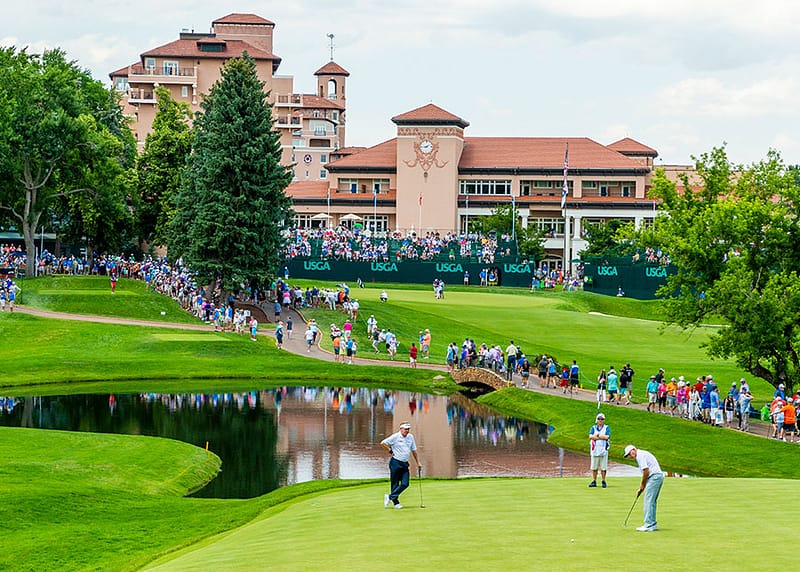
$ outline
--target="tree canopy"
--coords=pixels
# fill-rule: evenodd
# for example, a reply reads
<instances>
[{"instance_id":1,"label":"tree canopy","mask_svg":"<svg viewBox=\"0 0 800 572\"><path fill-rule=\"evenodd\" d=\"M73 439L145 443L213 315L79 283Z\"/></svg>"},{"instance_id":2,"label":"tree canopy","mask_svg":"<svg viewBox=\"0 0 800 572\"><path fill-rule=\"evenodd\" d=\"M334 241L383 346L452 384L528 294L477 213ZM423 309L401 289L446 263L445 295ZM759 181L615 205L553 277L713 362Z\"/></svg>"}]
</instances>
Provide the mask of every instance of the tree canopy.
<instances>
[{"instance_id":1,"label":"tree canopy","mask_svg":"<svg viewBox=\"0 0 800 572\"><path fill-rule=\"evenodd\" d=\"M4 47L0 51L0 211L22 231L28 256L32 262L35 254L34 235L39 226L52 225L53 217L61 217L66 226L71 221L77 234L86 236L90 242L110 239L120 228L108 228L108 222L130 220L125 205L127 170L132 164L135 145L115 96L85 70L67 60L64 52L56 49L35 54Z\"/></svg>"},{"instance_id":2,"label":"tree canopy","mask_svg":"<svg viewBox=\"0 0 800 572\"><path fill-rule=\"evenodd\" d=\"M531 261L542 261L546 255L543 245L544 238L543 233L532 227L523 228L519 220L519 210L515 204L500 204L495 207L489 216L481 216L470 220L470 232L488 234L495 231L498 235L506 234L514 236L517 241L518 255Z\"/></svg>"},{"instance_id":3,"label":"tree canopy","mask_svg":"<svg viewBox=\"0 0 800 572\"><path fill-rule=\"evenodd\" d=\"M160 246L167 244L170 224L175 212L175 199L181 184L181 175L192 147L191 113L188 105L184 102L179 102L172 98L168 90L160 86L155 89L157 101L157 110L152 126L152 132L147 135L142 153L137 161L138 187L138 203L137 214L139 239Z\"/></svg>"},{"instance_id":4,"label":"tree canopy","mask_svg":"<svg viewBox=\"0 0 800 572\"><path fill-rule=\"evenodd\" d=\"M776 386L783 383L790 392L800 368L800 218L800 188L792 170L785 167L778 153L771 151L764 160L746 167L731 165L723 146L696 159L697 181L683 175L680 187L660 170L655 173L651 194L664 202L653 228L640 231L637 238L643 246L659 246L668 252L678 271L658 293L664 297L668 322L686 328L722 319L726 324L711 335L706 347L710 356L723 358L734 357L740 367Z\"/></svg>"},{"instance_id":5,"label":"tree canopy","mask_svg":"<svg viewBox=\"0 0 800 572\"><path fill-rule=\"evenodd\" d=\"M195 140L176 202L176 212L171 225L170 252L174 255L182 256L200 278L214 287L218 284L227 289L235 289L240 282L259 284L274 275L282 239L281 228L291 215L290 199L284 192L292 178L290 170L280 164L281 152L278 133L273 128L272 110L262 83L257 77L254 60L245 53L243 57L228 60L223 67L221 77L214 85L205 99L194 125Z\"/></svg>"}]
</instances>

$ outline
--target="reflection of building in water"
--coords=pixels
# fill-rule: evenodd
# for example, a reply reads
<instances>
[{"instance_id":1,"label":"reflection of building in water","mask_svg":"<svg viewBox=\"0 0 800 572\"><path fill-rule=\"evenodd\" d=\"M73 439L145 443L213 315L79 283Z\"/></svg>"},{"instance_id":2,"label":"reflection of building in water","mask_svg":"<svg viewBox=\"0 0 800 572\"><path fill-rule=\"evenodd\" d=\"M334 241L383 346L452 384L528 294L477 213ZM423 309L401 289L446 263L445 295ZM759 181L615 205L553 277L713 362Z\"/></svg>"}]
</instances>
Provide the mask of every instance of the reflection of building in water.
<instances>
[{"instance_id":1,"label":"reflection of building in water","mask_svg":"<svg viewBox=\"0 0 800 572\"><path fill-rule=\"evenodd\" d=\"M297 482L325 478L370 478L386 476L388 457L378 443L397 429L400 422L409 421L417 441L426 475L449 478L471 476L565 476L586 474L588 465L587 456L564 452L546 442L547 426L498 415L466 398L457 395L446 397L367 389L282 388L277 394L273 391L261 391L262 406L278 406L278 450L288 463L288 482Z\"/></svg>"}]
</instances>

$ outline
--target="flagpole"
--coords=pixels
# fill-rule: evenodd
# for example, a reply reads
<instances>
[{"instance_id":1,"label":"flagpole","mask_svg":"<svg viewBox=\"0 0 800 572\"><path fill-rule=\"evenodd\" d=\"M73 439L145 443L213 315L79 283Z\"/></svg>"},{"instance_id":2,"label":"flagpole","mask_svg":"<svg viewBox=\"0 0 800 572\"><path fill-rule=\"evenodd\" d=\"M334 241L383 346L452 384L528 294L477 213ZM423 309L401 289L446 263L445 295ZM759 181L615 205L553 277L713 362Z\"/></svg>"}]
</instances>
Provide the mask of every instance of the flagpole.
<instances>
[{"instance_id":1,"label":"flagpole","mask_svg":"<svg viewBox=\"0 0 800 572\"><path fill-rule=\"evenodd\" d=\"M562 212L564 220L564 238L563 257L562 272L565 276L566 274L567 267L571 260L570 251L570 228L567 210L568 180L568 141L566 144L562 191L561 204Z\"/></svg>"},{"instance_id":2,"label":"flagpole","mask_svg":"<svg viewBox=\"0 0 800 572\"><path fill-rule=\"evenodd\" d=\"M419 208L418 229L418 236L422 236L421 232L422 230L422 210L423 198L422 193L420 190L419 199Z\"/></svg>"},{"instance_id":3,"label":"flagpole","mask_svg":"<svg viewBox=\"0 0 800 572\"><path fill-rule=\"evenodd\" d=\"M373 206L373 219L372 232L374 237L377 231L377 197L378 189L376 186L373 190L374 205Z\"/></svg>"}]
</instances>

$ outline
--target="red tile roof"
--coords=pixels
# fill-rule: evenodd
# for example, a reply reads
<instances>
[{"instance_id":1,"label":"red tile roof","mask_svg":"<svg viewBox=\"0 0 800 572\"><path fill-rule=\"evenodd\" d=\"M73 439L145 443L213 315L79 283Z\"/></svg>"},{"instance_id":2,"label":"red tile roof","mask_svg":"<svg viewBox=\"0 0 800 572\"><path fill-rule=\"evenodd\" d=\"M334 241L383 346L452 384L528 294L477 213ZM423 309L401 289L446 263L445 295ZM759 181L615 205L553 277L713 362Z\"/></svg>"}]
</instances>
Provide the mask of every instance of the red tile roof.
<instances>
[{"instance_id":1,"label":"red tile roof","mask_svg":"<svg viewBox=\"0 0 800 572\"><path fill-rule=\"evenodd\" d=\"M590 169L641 170L645 169L640 163L587 138L521 138L499 137L467 137L459 165L459 169L511 169L515 168L526 169L537 168L563 170L566 147L569 142L569 169ZM376 169L395 169L397 165L397 140L393 139L342 158L329 164L332 170L340 171L366 167Z\"/></svg>"},{"instance_id":2,"label":"red tile roof","mask_svg":"<svg viewBox=\"0 0 800 572\"><path fill-rule=\"evenodd\" d=\"M217 23L228 24L257 24L275 26L274 22L268 20L254 14L236 13L232 13L228 15L213 21L212 25Z\"/></svg>"},{"instance_id":3,"label":"red tile roof","mask_svg":"<svg viewBox=\"0 0 800 572\"><path fill-rule=\"evenodd\" d=\"M657 157L658 155L657 151L633 139L627 137L608 145L608 148L627 155L648 156Z\"/></svg>"},{"instance_id":4,"label":"red tile roof","mask_svg":"<svg viewBox=\"0 0 800 572\"><path fill-rule=\"evenodd\" d=\"M134 62L134 63L119 69L120 70L113 71L109 73L109 78L120 77L127 77L129 73L129 68L138 65L142 65L138 62Z\"/></svg>"},{"instance_id":5,"label":"red tile roof","mask_svg":"<svg viewBox=\"0 0 800 572\"><path fill-rule=\"evenodd\" d=\"M186 39L180 39L155 48L141 54L142 57L180 57L203 58L224 58L241 57L245 50L255 60L276 60L280 61L280 57L255 47L248 43L240 40L225 40L226 48L223 52L208 52L200 51L198 44L208 40Z\"/></svg>"},{"instance_id":6,"label":"red tile roof","mask_svg":"<svg viewBox=\"0 0 800 572\"><path fill-rule=\"evenodd\" d=\"M396 116L391 119L396 124L418 123L423 124L429 123L438 124L454 124L462 127L466 127L470 124L463 119L433 104L429 104Z\"/></svg>"},{"instance_id":7,"label":"red tile roof","mask_svg":"<svg viewBox=\"0 0 800 572\"><path fill-rule=\"evenodd\" d=\"M348 76L351 74L339 65L332 61L331 61L325 65L315 72L314 75L341 75Z\"/></svg>"},{"instance_id":8,"label":"red tile roof","mask_svg":"<svg viewBox=\"0 0 800 572\"><path fill-rule=\"evenodd\" d=\"M465 143L459 166L461 168L542 168L563 169L566 149L569 144L569 169L644 169L640 163L588 138L524 138L502 137L465 137Z\"/></svg>"},{"instance_id":9,"label":"red tile roof","mask_svg":"<svg viewBox=\"0 0 800 572\"><path fill-rule=\"evenodd\" d=\"M397 139L395 138L344 157L327 165L333 169L356 167L360 167L383 168L392 170L396 169L397 159Z\"/></svg>"},{"instance_id":10,"label":"red tile roof","mask_svg":"<svg viewBox=\"0 0 800 572\"><path fill-rule=\"evenodd\" d=\"M302 96L303 108L315 108L324 109L322 108L332 109L345 110L345 105L338 101L325 98L312 94L303 94Z\"/></svg>"},{"instance_id":11,"label":"red tile roof","mask_svg":"<svg viewBox=\"0 0 800 572\"><path fill-rule=\"evenodd\" d=\"M327 197L327 191L330 185L329 181L294 181L287 187L286 191L287 195L298 198L302 197L306 198L323 196Z\"/></svg>"}]
</instances>

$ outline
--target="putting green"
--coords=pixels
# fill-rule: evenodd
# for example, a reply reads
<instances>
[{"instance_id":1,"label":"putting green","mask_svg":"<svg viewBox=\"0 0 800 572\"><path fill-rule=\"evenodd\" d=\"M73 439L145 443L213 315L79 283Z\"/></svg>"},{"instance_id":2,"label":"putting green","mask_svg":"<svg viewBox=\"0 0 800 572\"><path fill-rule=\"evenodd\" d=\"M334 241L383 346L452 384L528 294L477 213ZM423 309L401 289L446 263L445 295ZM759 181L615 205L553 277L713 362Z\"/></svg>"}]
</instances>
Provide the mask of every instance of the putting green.
<instances>
[{"instance_id":1,"label":"putting green","mask_svg":"<svg viewBox=\"0 0 800 572\"><path fill-rule=\"evenodd\" d=\"M592 569L601 565L617 570L641 570L644 562L649 570L739 570L760 562L779 569L794 566L794 552L777 550L774 526L775 515L768 512L777 499L793 497L795 484L790 480L704 479L667 479L662 490L658 513L659 532L642 534L634 529L642 522L641 498L634 509L626 529L622 524L638 489L639 478L610 479L608 489L588 489L585 479L488 479L423 482L425 510L421 508L417 481L400 498L407 508L387 511L381 504L386 485L371 485L305 497L268 511L259 519L230 533L212 538L153 564L155 570L360 570L472 570L535 569L539 570Z\"/></svg>"}]
</instances>

